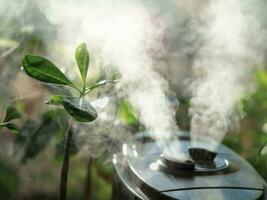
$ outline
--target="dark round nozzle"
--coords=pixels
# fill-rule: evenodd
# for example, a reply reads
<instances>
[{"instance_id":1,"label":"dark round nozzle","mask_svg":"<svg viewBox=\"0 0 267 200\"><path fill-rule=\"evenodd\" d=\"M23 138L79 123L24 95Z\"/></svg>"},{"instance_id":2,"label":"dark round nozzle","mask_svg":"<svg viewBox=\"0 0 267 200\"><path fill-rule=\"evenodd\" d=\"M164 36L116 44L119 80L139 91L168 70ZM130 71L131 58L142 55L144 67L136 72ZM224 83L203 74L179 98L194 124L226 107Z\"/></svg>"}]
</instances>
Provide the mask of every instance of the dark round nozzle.
<instances>
[{"instance_id":1,"label":"dark round nozzle","mask_svg":"<svg viewBox=\"0 0 267 200\"><path fill-rule=\"evenodd\" d=\"M190 147L188 150L191 157L196 163L201 164L209 164L213 163L215 158L217 154L216 152L213 152L203 148L198 148Z\"/></svg>"},{"instance_id":2,"label":"dark round nozzle","mask_svg":"<svg viewBox=\"0 0 267 200\"><path fill-rule=\"evenodd\" d=\"M193 160L189 159L183 159L175 158L166 154L163 153L161 156L161 159L165 165L166 164L169 167L173 169L184 169L193 170L195 166L195 162Z\"/></svg>"}]
</instances>

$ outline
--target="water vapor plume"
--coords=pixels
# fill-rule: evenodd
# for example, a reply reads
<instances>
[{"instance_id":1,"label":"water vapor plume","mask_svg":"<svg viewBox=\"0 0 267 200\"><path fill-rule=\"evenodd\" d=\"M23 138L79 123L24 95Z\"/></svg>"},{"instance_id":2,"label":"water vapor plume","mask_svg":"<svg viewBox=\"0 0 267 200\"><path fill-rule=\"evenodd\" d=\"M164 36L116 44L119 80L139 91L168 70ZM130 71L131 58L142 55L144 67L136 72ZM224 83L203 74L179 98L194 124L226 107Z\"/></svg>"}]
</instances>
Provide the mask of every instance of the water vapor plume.
<instances>
[{"instance_id":1,"label":"water vapor plume","mask_svg":"<svg viewBox=\"0 0 267 200\"><path fill-rule=\"evenodd\" d=\"M216 0L209 1L207 6L200 12L200 14L193 24L193 29L201 38L194 58L193 69L193 80L189 83L189 88L192 93L190 113L191 117L192 146L201 146L205 143L205 147L211 150L215 150L229 129L242 115L242 109L237 106L243 95L253 88L250 78L257 65L262 62L263 54L263 31L260 24L246 5L246 1L236 0Z\"/></svg>"},{"instance_id":2,"label":"water vapor plume","mask_svg":"<svg viewBox=\"0 0 267 200\"><path fill-rule=\"evenodd\" d=\"M86 42L93 57L93 61L97 66L99 59L104 67L116 66L122 75L122 79L119 84L120 90L128 97L130 101L137 109L141 121L147 129L157 134L153 135L158 139L162 139L170 132L177 129L175 121L175 112L171 107L166 95L168 88L168 83L160 74L155 71L153 67L162 57L165 53L163 42L165 34L165 22L160 18L155 16L138 1L95 1L78 3L74 1L66 1L64 5L60 4L60 9L53 3L50 4L51 8L47 14L51 20L53 20L60 25L60 43L70 50L70 58L73 54L73 50L78 43L82 41Z\"/></svg>"}]
</instances>

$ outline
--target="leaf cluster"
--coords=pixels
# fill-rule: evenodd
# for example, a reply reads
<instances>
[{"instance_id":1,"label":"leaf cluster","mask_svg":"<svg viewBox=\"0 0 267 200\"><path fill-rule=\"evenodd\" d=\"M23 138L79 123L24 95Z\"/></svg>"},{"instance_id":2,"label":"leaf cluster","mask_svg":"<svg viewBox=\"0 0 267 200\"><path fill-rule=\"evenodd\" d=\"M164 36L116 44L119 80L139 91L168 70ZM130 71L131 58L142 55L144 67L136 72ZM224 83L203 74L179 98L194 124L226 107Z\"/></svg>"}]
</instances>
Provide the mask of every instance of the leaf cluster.
<instances>
[{"instance_id":1,"label":"leaf cluster","mask_svg":"<svg viewBox=\"0 0 267 200\"><path fill-rule=\"evenodd\" d=\"M118 73L114 74L108 78L106 76L103 80L98 81L92 85L87 85L87 76L90 63L90 56L86 44L82 43L76 48L75 55L76 61L81 77L82 86L77 85L72 81L53 63L47 59L43 57L34 55L26 55L23 60L22 64L25 71L29 76L44 83L49 84L55 85L61 89L65 90L64 95L53 95L47 103L51 105L62 106L69 115L79 122L91 122L97 118L97 113L93 106L83 98L93 90L108 83L114 83L117 81ZM70 89L71 88L78 92L78 95L73 95Z\"/></svg>"},{"instance_id":2,"label":"leaf cluster","mask_svg":"<svg viewBox=\"0 0 267 200\"><path fill-rule=\"evenodd\" d=\"M56 109L50 110L44 113L39 117L35 120L28 120L23 124L18 133L15 141L19 148L22 163L26 163L30 159L32 159L39 155L47 146L53 138L55 138L56 144L56 156L62 155L64 144L65 136L64 138L64 133L68 128L68 118L65 114L64 110L59 108L60 109ZM73 140L72 148L77 148ZM63 147L60 149L60 153L58 153L58 147ZM73 131L71 127L69 131Z\"/></svg>"},{"instance_id":3,"label":"leaf cluster","mask_svg":"<svg viewBox=\"0 0 267 200\"><path fill-rule=\"evenodd\" d=\"M2 123L0 123L0 129L4 127L8 128L10 130L14 133L17 133L18 131L18 127L12 122L13 120L21 118L21 114L15 106L11 105L9 105L6 110L5 118L4 119Z\"/></svg>"}]
</instances>

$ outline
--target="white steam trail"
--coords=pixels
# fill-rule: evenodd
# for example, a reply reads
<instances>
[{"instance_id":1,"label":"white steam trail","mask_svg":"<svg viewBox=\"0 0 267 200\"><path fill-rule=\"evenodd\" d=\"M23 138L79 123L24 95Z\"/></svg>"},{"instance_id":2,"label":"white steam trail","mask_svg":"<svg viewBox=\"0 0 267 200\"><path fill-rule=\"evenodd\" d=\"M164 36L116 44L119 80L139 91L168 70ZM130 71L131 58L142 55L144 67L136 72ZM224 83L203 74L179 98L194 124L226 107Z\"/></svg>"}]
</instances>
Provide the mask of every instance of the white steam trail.
<instances>
[{"instance_id":1,"label":"white steam trail","mask_svg":"<svg viewBox=\"0 0 267 200\"><path fill-rule=\"evenodd\" d=\"M208 5L201 13L199 19L194 25L194 29L202 38L201 45L197 52L193 66L194 79L190 86L192 94L190 113L192 118L191 124L192 140L192 146L201 146L205 143L205 147L211 150L215 150L230 127L240 118L242 113L240 108L237 108L237 104L241 99L245 92L252 88L250 78L256 64L260 63L263 57L262 52L263 35L259 23L253 16L243 3L246 1L236 0L212 0Z\"/></svg>"},{"instance_id":2,"label":"white steam trail","mask_svg":"<svg viewBox=\"0 0 267 200\"><path fill-rule=\"evenodd\" d=\"M61 26L61 43L65 45L71 49L70 57L73 57L73 50L78 43L83 41L87 43L90 50L96 61L101 60L102 64L106 66L111 64L117 66L122 75L122 79L120 83L124 91L129 98L130 102L136 107L139 112L141 120L147 129L156 133L154 136L158 139L165 138L173 130L177 129L174 116L176 115L171 108L164 92L168 89L168 83L152 68L156 60L162 56L165 52L163 44L164 30L164 23L159 19L152 17L151 13L137 2L133 3L122 1L112 1L113 3L107 1L83 3L78 4L76 1L68 1L59 5L60 9L52 2L48 14L51 20L57 21Z\"/></svg>"}]
</instances>

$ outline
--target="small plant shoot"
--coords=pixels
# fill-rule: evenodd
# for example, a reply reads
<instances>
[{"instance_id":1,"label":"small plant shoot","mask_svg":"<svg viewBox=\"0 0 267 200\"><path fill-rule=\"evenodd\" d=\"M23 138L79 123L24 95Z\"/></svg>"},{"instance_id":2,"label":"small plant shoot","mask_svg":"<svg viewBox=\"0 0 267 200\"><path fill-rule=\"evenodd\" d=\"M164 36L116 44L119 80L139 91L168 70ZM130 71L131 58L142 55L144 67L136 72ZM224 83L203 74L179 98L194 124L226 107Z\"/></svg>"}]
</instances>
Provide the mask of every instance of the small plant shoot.
<instances>
[{"instance_id":1,"label":"small plant shoot","mask_svg":"<svg viewBox=\"0 0 267 200\"><path fill-rule=\"evenodd\" d=\"M75 56L77 64L79 68L84 85L85 85L87 74L87 73L89 66L90 59L86 44L85 43L81 43L76 49Z\"/></svg>"},{"instance_id":2,"label":"small plant shoot","mask_svg":"<svg viewBox=\"0 0 267 200\"><path fill-rule=\"evenodd\" d=\"M97 117L97 113L93 106L87 101L83 98L93 90L108 83L116 83L119 77L117 73L113 74L108 78L105 78L97 82L92 85L87 85L87 75L89 67L90 62L90 58L88 50L86 44L82 43L76 48L75 55L77 66L79 70L82 84L81 86L77 86L74 82L69 79L57 66L47 59L43 57L35 55L26 55L23 60L22 64L25 71L27 75L46 84L53 85L55 89L63 91L61 95L55 94L46 102L48 105L52 105L59 106L63 107L66 112L71 118L69 123L69 127L66 134L65 138L64 157L62 169L61 173L60 194L59 200L67 200L67 185L69 162L70 146L70 142L72 137L72 133L70 130L72 119L76 120L78 122L90 122L94 121ZM77 91L74 95L71 88Z\"/></svg>"},{"instance_id":3,"label":"small plant shoot","mask_svg":"<svg viewBox=\"0 0 267 200\"><path fill-rule=\"evenodd\" d=\"M4 119L2 123L0 123L0 128L1 130L4 126L5 127L7 128L14 133L17 133L18 131L18 129L16 125L12 122L13 120L21 118L21 114L15 106L11 105L6 109L6 114Z\"/></svg>"}]
</instances>

